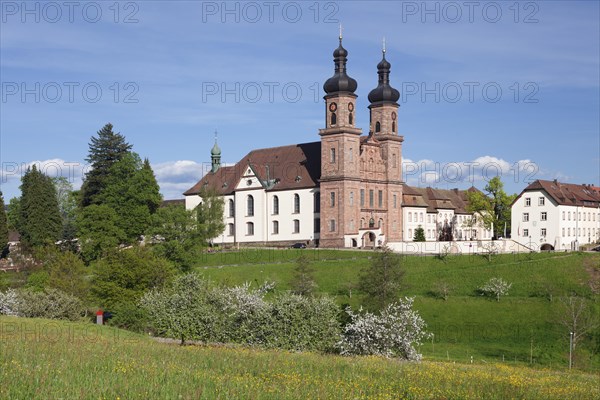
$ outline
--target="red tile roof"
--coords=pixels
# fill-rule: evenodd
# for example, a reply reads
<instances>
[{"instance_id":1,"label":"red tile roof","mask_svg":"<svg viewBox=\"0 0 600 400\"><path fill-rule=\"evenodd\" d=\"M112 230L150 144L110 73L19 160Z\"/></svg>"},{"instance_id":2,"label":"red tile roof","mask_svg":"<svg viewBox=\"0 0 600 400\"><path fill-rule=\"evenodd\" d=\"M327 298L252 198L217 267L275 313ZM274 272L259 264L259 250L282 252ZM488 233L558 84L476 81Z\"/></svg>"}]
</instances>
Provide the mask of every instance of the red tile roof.
<instances>
[{"instance_id":1,"label":"red tile roof","mask_svg":"<svg viewBox=\"0 0 600 400\"><path fill-rule=\"evenodd\" d=\"M427 212L437 212L438 209L453 209L455 214L467 214L467 192L472 191L478 191L473 187L467 190L450 189L452 190L438 189L429 187L425 188L419 188L403 185L403 206L422 207L427 207Z\"/></svg>"},{"instance_id":2,"label":"red tile roof","mask_svg":"<svg viewBox=\"0 0 600 400\"><path fill-rule=\"evenodd\" d=\"M541 190L545 191L558 205L580 206L597 207L600 205L600 191L597 187L590 185L582 185L558 182L557 180L552 181L542 180L536 180L525 188L521 194L517 198L519 198L528 191Z\"/></svg>"},{"instance_id":3,"label":"red tile roof","mask_svg":"<svg viewBox=\"0 0 600 400\"><path fill-rule=\"evenodd\" d=\"M245 175L246 169L249 165L265 188L271 191L300 189L317 187L320 175L321 161L321 141L308 143L254 150L249 153L234 166L222 167L215 173L209 172L197 183L183 194L192 195L198 194L203 187L209 187L215 189L220 195L228 195L233 193L241 178Z\"/></svg>"}]
</instances>

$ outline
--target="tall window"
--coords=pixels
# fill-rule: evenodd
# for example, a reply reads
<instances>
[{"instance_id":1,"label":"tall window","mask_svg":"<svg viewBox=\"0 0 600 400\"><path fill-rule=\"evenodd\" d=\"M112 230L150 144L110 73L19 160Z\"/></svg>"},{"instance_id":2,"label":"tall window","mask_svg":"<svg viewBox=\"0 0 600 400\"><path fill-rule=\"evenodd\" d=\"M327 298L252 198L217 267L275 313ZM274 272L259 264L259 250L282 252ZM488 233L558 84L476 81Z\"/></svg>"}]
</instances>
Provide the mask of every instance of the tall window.
<instances>
[{"instance_id":1,"label":"tall window","mask_svg":"<svg viewBox=\"0 0 600 400\"><path fill-rule=\"evenodd\" d=\"M374 205L374 190L370 189L372 190L369 190L369 205L372 209Z\"/></svg>"},{"instance_id":2,"label":"tall window","mask_svg":"<svg viewBox=\"0 0 600 400\"><path fill-rule=\"evenodd\" d=\"M335 207L335 192L330 192L330 207Z\"/></svg>"},{"instance_id":3,"label":"tall window","mask_svg":"<svg viewBox=\"0 0 600 400\"><path fill-rule=\"evenodd\" d=\"M273 221L273 226L272 228L273 234L278 234L279 232L279 222L277 221Z\"/></svg>"},{"instance_id":4,"label":"tall window","mask_svg":"<svg viewBox=\"0 0 600 400\"><path fill-rule=\"evenodd\" d=\"M331 219L330 222L330 232L335 232L336 228L336 224L334 219Z\"/></svg>"},{"instance_id":5,"label":"tall window","mask_svg":"<svg viewBox=\"0 0 600 400\"><path fill-rule=\"evenodd\" d=\"M378 207L381 208L383 207L383 192L384 191L380 190L378 192Z\"/></svg>"},{"instance_id":6,"label":"tall window","mask_svg":"<svg viewBox=\"0 0 600 400\"><path fill-rule=\"evenodd\" d=\"M229 225L228 223L228 234L229 236L233 236L235 232L234 224L230 223Z\"/></svg>"},{"instance_id":7,"label":"tall window","mask_svg":"<svg viewBox=\"0 0 600 400\"><path fill-rule=\"evenodd\" d=\"M565 237L565 229L563 226L562 231L562 237Z\"/></svg>"},{"instance_id":8,"label":"tall window","mask_svg":"<svg viewBox=\"0 0 600 400\"><path fill-rule=\"evenodd\" d=\"M393 197L393 207L396 208L397 208L397 195L394 194Z\"/></svg>"},{"instance_id":9,"label":"tall window","mask_svg":"<svg viewBox=\"0 0 600 400\"><path fill-rule=\"evenodd\" d=\"M250 236L254 235L254 223L250 222L249 222L245 225L247 225L247 235Z\"/></svg>"},{"instance_id":10,"label":"tall window","mask_svg":"<svg viewBox=\"0 0 600 400\"><path fill-rule=\"evenodd\" d=\"M408 222L412 222L412 212L408 212Z\"/></svg>"},{"instance_id":11,"label":"tall window","mask_svg":"<svg viewBox=\"0 0 600 400\"><path fill-rule=\"evenodd\" d=\"M528 237L529 235L528 229L524 229L523 231L523 235L524 237Z\"/></svg>"},{"instance_id":12,"label":"tall window","mask_svg":"<svg viewBox=\"0 0 600 400\"><path fill-rule=\"evenodd\" d=\"M354 193L351 191L349 194L349 205L352 206L353 206L354 202Z\"/></svg>"},{"instance_id":13,"label":"tall window","mask_svg":"<svg viewBox=\"0 0 600 400\"><path fill-rule=\"evenodd\" d=\"M547 219L547 212L541 212L541 221L546 221Z\"/></svg>"},{"instance_id":14,"label":"tall window","mask_svg":"<svg viewBox=\"0 0 600 400\"><path fill-rule=\"evenodd\" d=\"M541 228L540 233L542 237L545 237L546 235L546 228Z\"/></svg>"},{"instance_id":15,"label":"tall window","mask_svg":"<svg viewBox=\"0 0 600 400\"><path fill-rule=\"evenodd\" d=\"M335 148L331 148L330 151L330 161L331 163L335 163L336 161L336 150Z\"/></svg>"},{"instance_id":16,"label":"tall window","mask_svg":"<svg viewBox=\"0 0 600 400\"><path fill-rule=\"evenodd\" d=\"M294 194L294 213L300 213L300 197L298 194Z\"/></svg>"},{"instance_id":17,"label":"tall window","mask_svg":"<svg viewBox=\"0 0 600 400\"><path fill-rule=\"evenodd\" d=\"M351 125L353 124L353 113L351 113L353 112L349 113L349 119L348 117L349 125Z\"/></svg>"},{"instance_id":18,"label":"tall window","mask_svg":"<svg viewBox=\"0 0 600 400\"><path fill-rule=\"evenodd\" d=\"M539 197L538 205L540 206L544 206L545 204L545 198L543 197Z\"/></svg>"},{"instance_id":19,"label":"tall window","mask_svg":"<svg viewBox=\"0 0 600 400\"><path fill-rule=\"evenodd\" d=\"M247 216L254 216L254 199L252 195L248 195L247 200Z\"/></svg>"},{"instance_id":20,"label":"tall window","mask_svg":"<svg viewBox=\"0 0 600 400\"><path fill-rule=\"evenodd\" d=\"M229 209L229 217L234 217L235 215L235 206L233 198L228 201Z\"/></svg>"},{"instance_id":21,"label":"tall window","mask_svg":"<svg viewBox=\"0 0 600 400\"><path fill-rule=\"evenodd\" d=\"M293 233L299 233L300 231L300 221L298 219L294 219L296 220L293 220Z\"/></svg>"},{"instance_id":22,"label":"tall window","mask_svg":"<svg viewBox=\"0 0 600 400\"><path fill-rule=\"evenodd\" d=\"M365 201L365 191L364 189L360 189L360 206L363 207L364 207Z\"/></svg>"},{"instance_id":23,"label":"tall window","mask_svg":"<svg viewBox=\"0 0 600 400\"><path fill-rule=\"evenodd\" d=\"M396 124L394 120L392 123L392 132L395 133L396 131Z\"/></svg>"},{"instance_id":24,"label":"tall window","mask_svg":"<svg viewBox=\"0 0 600 400\"><path fill-rule=\"evenodd\" d=\"M377 121L375 127L375 131L376 133L381 131L381 125L379 121Z\"/></svg>"},{"instance_id":25,"label":"tall window","mask_svg":"<svg viewBox=\"0 0 600 400\"><path fill-rule=\"evenodd\" d=\"M523 213L523 222L528 222L529 220L529 213Z\"/></svg>"},{"instance_id":26,"label":"tall window","mask_svg":"<svg viewBox=\"0 0 600 400\"><path fill-rule=\"evenodd\" d=\"M336 125L337 123L337 118L336 113L332 113L331 116L331 125Z\"/></svg>"},{"instance_id":27,"label":"tall window","mask_svg":"<svg viewBox=\"0 0 600 400\"><path fill-rule=\"evenodd\" d=\"M353 162L353 148L349 148L348 153L348 158L350 162Z\"/></svg>"},{"instance_id":28,"label":"tall window","mask_svg":"<svg viewBox=\"0 0 600 400\"><path fill-rule=\"evenodd\" d=\"M274 215L278 215L279 213L279 200L278 196L274 196L273 199L273 213Z\"/></svg>"},{"instance_id":29,"label":"tall window","mask_svg":"<svg viewBox=\"0 0 600 400\"><path fill-rule=\"evenodd\" d=\"M562 219L564 222L565 218L565 211L562 211Z\"/></svg>"},{"instance_id":30,"label":"tall window","mask_svg":"<svg viewBox=\"0 0 600 400\"><path fill-rule=\"evenodd\" d=\"M525 206L530 206L531 204L531 198L527 197L526 199L525 197Z\"/></svg>"}]
</instances>

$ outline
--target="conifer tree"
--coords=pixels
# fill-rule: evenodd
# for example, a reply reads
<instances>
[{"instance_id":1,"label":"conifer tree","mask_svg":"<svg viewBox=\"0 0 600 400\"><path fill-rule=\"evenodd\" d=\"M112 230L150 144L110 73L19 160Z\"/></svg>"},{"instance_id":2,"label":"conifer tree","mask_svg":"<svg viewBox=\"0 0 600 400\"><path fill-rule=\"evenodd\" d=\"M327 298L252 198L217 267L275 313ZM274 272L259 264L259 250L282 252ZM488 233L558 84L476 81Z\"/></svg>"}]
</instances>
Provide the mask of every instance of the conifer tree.
<instances>
[{"instance_id":1,"label":"conifer tree","mask_svg":"<svg viewBox=\"0 0 600 400\"><path fill-rule=\"evenodd\" d=\"M223 219L224 202L223 197L219 196L215 189L210 188L202 189L200 195L202 202L196 207L199 234L206 242L210 241L222 233L225 227Z\"/></svg>"},{"instance_id":2,"label":"conifer tree","mask_svg":"<svg viewBox=\"0 0 600 400\"><path fill-rule=\"evenodd\" d=\"M414 236L414 241L417 242L424 242L426 241L424 227L423 229L420 225L419 227L415 229Z\"/></svg>"},{"instance_id":3,"label":"conifer tree","mask_svg":"<svg viewBox=\"0 0 600 400\"><path fill-rule=\"evenodd\" d=\"M8 244L8 227L7 218L5 210L5 206L2 194L0 190L0 257L2 256Z\"/></svg>"},{"instance_id":4,"label":"conifer tree","mask_svg":"<svg viewBox=\"0 0 600 400\"><path fill-rule=\"evenodd\" d=\"M296 266L294 269L294 277L291 283L293 293L304 296L311 296L317 287L314 277L314 270L311 265L308 257L303 253L296 261Z\"/></svg>"},{"instance_id":5,"label":"conifer tree","mask_svg":"<svg viewBox=\"0 0 600 400\"><path fill-rule=\"evenodd\" d=\"M372 309L382 309L387 305L397 300L404 276L404 271L401 265L401 258L390 249L385 246L373 259L371 265L362 270L359 279L358 289L366 295L365 304Z\"/></svg>"},{"instance_id":6,"label":"conifer tree","mask_svg":"<svg viewBox=\"0 0 600 400\"><path fill-rule=\"evenodd\" d=\"M45 175L34 166L29 168L22 178L21 191L19 227L22 241L25 245L32 247L40 246L54 242L59 239L62 229L62 222L59 209L55 187L51 178Z\"/></svg>"},{"instance_id":7,"label":"conifer tree","mask_svg":"<svg viewBox=\"0 0 600 400\"><path fill-rule=\"evenodd\" d=\"M85 179L81 189L81 205L84 207L97 202L97 198L105 188L112 166L130 152L132 146L125 141L125 137L119 133L114 133L112 124L108 123L102 129L97 132L97 137L92 137L89 146L89 154L86 159L92 169L86 173Z\"/></svg>"}]
</instances>

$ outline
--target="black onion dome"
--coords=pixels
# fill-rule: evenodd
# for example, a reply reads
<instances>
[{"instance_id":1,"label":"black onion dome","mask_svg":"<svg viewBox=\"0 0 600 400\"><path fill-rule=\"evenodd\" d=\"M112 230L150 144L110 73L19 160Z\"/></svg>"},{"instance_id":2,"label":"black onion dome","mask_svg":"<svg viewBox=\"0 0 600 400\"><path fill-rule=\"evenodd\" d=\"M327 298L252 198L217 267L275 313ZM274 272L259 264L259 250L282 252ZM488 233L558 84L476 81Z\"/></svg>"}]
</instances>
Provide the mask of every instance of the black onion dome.
<instances>
[{"instance_id":1,"label":"black onion dome","mask_svg":"<svg viewBox=\"0 0 600 400\"><path fill-rule=\"evenodd\" d=\"M369 93L368 100L372 103L379 103L383 102L390 103L396 103L400 96L399 91L392 87L389 82L389 77L391 65L385 58L385 53L384 51L382 61L377 65L379 78L378 81L378 86Z\"/></svg>"},{"instance_id":2,"label":"black onion dome","mask_svg":"<svg viewBox=\"0 0 600 400\"><path fill-rule=\"evenodd\" d=\"M328 94L331 94L339 92L348 92L353 93L357 88L357 81L346 74L346 67L348 51L342 46L342 40L340 37L340 43L338 48L333 53L335 65L335 74L325 82L323 86L324 91Z\"/></svg>"}]
</instances>

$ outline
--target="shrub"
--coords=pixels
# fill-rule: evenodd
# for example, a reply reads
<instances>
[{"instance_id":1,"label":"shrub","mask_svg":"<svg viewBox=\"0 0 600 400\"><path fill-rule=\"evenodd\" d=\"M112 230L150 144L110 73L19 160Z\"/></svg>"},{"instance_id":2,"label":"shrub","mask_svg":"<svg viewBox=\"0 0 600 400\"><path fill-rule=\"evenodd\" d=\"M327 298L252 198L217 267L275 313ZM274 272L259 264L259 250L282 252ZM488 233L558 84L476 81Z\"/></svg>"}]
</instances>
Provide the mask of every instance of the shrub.
<instances>
[{"instance_id":1,"label":"shrub","mask_svg":"<svg viewBox=\"0 0 600 400\"><path fill-rule=\"evenodd\" d=\"M5 300L0 299L0 303L8 304L5 308L12 313L11 314L23 317L56 319L79 320L85 313L85 309L81 301L75 297L56 289L45 289L41 291L26 290L10 291L4 295ZM10 295L6 301L7 294Z\"/></svg>"},{"instance_id":2,"label":"shrub","mask_svg":"<svg viewBox=\"0 0 600 400\"><path fill-rule=\"evenodd\" d=\"M501 278L491 278L486 284L479 289L482 295L485 295L495 297L497 301L500 301L500 297L508 295L508 290L512 287L512 283L508 283Z\"/></svg>"},{"instance_id":3,"label":"shrub","mask_svg":"<svg viewBox=\"0 0 600 400\"><path fill-rule=\"evenodd\" d=\"M0 292L0 315L4 315L15 316L19 313L17 311L18 303L19 299L17 290L10 289L5 292Z\"/></svg>"},{"instance_id":4,"label":"shrub","mask_svg":"<svg viewBox=\"0 0 600 400\"><path fill-rule=\"evenodd\" d=\"M412 310L413 298L406 298L390 304L377 315L367 312L357 315L349 309L345 310L351 316L351 322L344 329L343 339L337 344L342 355L376 355L388 357L398 357L403 359L419 361L422 357L414 348L429 336L425 331L426 324L416 311Z\"/></svg>"},{"instance_id":5,"label":"shrub","mask_svg":"<svg viewBox=\"0 0 600 400\"><path fill-rule=\"evenodd\" d=\"M333 300L329 297L311 298L294 294L286 294L278 295L270 305L270 318L269 325L265 327L270 330L267 339L267 346L291 350L306 350L331 351L339 340L338 308Z\"/></svg>"}]
</instances>

